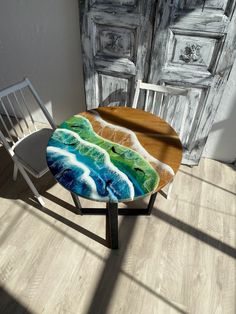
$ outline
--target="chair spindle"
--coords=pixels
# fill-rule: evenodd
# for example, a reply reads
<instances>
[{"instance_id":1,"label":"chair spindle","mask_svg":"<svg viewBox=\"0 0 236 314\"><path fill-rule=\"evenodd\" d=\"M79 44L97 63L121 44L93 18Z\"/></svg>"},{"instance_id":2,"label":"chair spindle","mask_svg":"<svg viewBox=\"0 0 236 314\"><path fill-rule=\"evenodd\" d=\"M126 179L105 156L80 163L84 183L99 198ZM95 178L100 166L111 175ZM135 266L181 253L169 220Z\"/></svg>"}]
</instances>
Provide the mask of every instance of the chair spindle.
<instances>
[{"instance_id":1,"label":"chair spindle","mask_svg":"<svg viewBox=\"0 0 236 314\"><path fill-rule=\"evenodd\" d=\"M149 97L149 90L147 90L146 93L145 101L144 110L146 111L147 110L147 106Z\"/></svg>"},{"instance_id":2,"label":"chair spindle","mask_svg":"<svg viewBox=\"0 0 236 314\"><path fill-rule=\"evenodd\" d=\"M22 108L21 104L17 102L17 98L16 97L15 92L13 92L14 97L17 103L18 103L18 107L23 120L24 120L25 125L28 130L29 128L29 126L27 122L23 111Z\"/></svg>"},{"instance_id":3,"label":"chair spindle","mask_svg":"<svg viewBox=\"0 0 236 314\"><path fill-rule=\"evenodd\" d=\"M10 125L15 134L17 139L21 138L20 137L16 130L16 129L13 122L12 121L10 116L2 99L1 98L1 102L0 100L3 109L6 115Z\"/></svg>"},{"instance_id":4,"label":"chair spindle","mask_svg":"<svg viewBox=\"0 0 236 314\"><path fill-rule=\"evenodd\" d=\"M8 96L6 96L7 99L10 106L12 110L16 121L20 129L22 134L24 135L24 132L20 122L17 115L14 107L13 104Z\"/></svg>"},{"instance_id":5,"label":"chair spindle","mask_svg":"<svg viewBox=\"0 0 236 314\"><path fill-rule=\"evenodd\" d=\"M5 130L8 136L12 143L13 145L15 142L12 137L3 119L1 113L0 115L0 119Z\"/></svg>"},{"instance_id":6,"label":"chair spindle","mask_svg":"<svg viewBox=\"0 0 236 314\"><path fill-rule=\"evenodd\" d=\"M158 92L154 91L153 101L152 104L151 113L154 113L154 111L156 100L157 93Z\"/></svg>"},{"instance_id":7,"label":"chair spindle","mask_svg":"<svg viewBox=\"0 0 236 314\"><path fill-rule=\"evenodd\" d=\"M23 103L27 111L33 126L36 132L38 130L35 124L35 122L31 113L28 106L27 107L27 103L24 95L23 90L19 90L21 97L23 101Z\"/></svg>"}]
</instances>

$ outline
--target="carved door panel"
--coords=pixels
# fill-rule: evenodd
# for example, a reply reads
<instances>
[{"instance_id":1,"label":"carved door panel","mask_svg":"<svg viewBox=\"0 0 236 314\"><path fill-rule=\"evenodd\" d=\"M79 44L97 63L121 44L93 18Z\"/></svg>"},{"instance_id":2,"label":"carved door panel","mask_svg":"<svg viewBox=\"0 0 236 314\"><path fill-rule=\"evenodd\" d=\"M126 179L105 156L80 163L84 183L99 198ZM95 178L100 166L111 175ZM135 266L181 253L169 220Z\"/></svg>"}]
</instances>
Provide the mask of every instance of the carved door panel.
<instances>
[{"instance_id":1,"label":"carved door panel","mask_svg":"<svg viewBox=\"0 0 236 314\"><path fill-rule=\"evenodd\" d=\"M140 79L144 79L147 74L147 60L150 49L152 30L150 19L152 11L153 0L86 0L80 1L82 46L83 54L85 79L86 101L88 109L97 107L101 105L105 106L110 105L120 105L125 106L131 103L134 90L135 80Z\"/></svg>"},{"instance_id":2,"label":"carved door panel","mask_svg":"<svg viewBox=\"0 0 236 314\"><path fill-rule=\"evenodd\" d=\"M190 102L186 105L181 97L175 99L165 100L166 106L163 107L162 115L177 131L181 131L181 137L184 148L184 163L193 165L198 163L210 130L228 77L234 60L236 49L236 27L235 0L84 0L80 2L81 22L81 31L87 108L91 109L99 106L116 105L126 106L132 103L136 79L140 79L154 83L187 87L191 88ZM184 124L180 124L182 115L186 117ZM154 113L160 113L157 105L154 109Z\"/></svg>"},{"instance_id":3,"label":"carved door panel","mask_svg":"<svg viewBox=\"0 0 236 314\"><path fill-rule=\"evenodd\" d=\"M184 157L183 162L187 164L193 165L198 163L217 110L228 77L234 60L236 48L236 26L235 1L227 0L186 0L160 0L157 1L154 30L153 39L150 71L148 81L154 83L167 84L192 88L189 102L186 106L182 99L176 99L174 106L170 103L162 113L165 118L173 125L175 129L180 130L181 126L178 122L181 115L187 110L186 118L184 124L182 135L182 141L184 145ZM175 116L173 120L173 108L177 108Z\"/></svg>"}]
</instances>

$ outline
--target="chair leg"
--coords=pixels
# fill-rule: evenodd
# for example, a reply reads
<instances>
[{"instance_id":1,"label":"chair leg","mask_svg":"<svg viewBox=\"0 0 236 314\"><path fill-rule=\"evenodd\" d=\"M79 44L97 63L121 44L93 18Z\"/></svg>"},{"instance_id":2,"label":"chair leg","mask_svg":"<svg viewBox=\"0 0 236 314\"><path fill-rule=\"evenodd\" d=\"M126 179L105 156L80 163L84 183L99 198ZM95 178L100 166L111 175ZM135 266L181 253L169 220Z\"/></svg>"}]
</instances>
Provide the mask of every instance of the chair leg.
<instances>
[{"instance_id":1,"label":"chair leg","mask_svg":"<svg viewBox=\"0 0 236 314\"><path fill-rule=\"evenodd\" d=\"M13 177L13 181L16 181L18 172L18 165L17 167L16 163L14 163Z\"/></svg>"},{"instance_id":2,"label":"chair leg","mask_svg":"<svg viewBox=\"0 0 236 314\"><path fill-rule=\"evenodd\" d=\"M168 200L172 199L171 198L170 195L172 190L173 184L173 180L168 184L167 189L167 191L166 192L162 190L159 191L162 196L163 196Z\"/></svg>"},{"instance_id":3,"label":"chair leg","mask_svg":"<svg viewBox=\"0 0 236 314\"><path fill-rule=\"evenodd\" d=\"M157 192L153 194L152 194L149 201L148 206L147 210L148 208L148 215L151 215L154 204L157 196Z\"/></svg>"},{"instance_id":4,"label":"chair leg","mask_svg":"<svg viewBox=\"0 0 236 314\"><path fill-rule=\"evenodd\" d=\"M44 207L45 204L42 197L38 192L28 175L24 169L21 165L17 165L18 169L22 175L28 185L36 198L41 206Z\"/></svg>"},{"instance_id":5,"label":"chair leg","mask_svg":"<svg viewBox=\"0 0 236 314\"><path fill-rule=\"evenodd\" d=\"M43 207L45 206L45 203L41 195L37 196L35 196L37 199L40 205Z\"/></svg>"},{"instance_id":6,"label":"chair leg","mask_svg":"<svg viewBox=\"0 0 236 314\"><path fill-rule=\"evenodd\" d=\"M166 197L169 201L171 197L170 196L173 186L173 180L169 183L167 191L167 196Z\"/></svg>"}]
</instances>

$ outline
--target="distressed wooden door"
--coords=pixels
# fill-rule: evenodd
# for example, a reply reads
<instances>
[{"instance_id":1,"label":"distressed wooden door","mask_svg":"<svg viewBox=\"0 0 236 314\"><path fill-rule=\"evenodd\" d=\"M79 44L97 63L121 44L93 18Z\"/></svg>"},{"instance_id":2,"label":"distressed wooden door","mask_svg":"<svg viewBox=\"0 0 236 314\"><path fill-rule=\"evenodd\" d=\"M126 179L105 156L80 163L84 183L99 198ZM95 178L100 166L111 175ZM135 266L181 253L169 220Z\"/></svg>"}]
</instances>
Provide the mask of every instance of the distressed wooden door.
<instances>
[{"instance_id":1,"label":"distressed wooden door","mask_svg":"<svg viewBox=\"0 0 236 314\"><path fill-rule=\"evenodd\" d=\"M182 86L191 88L190 100L187 106L182 99L170 102L165 108L162 113L163 117L172 124L177 131L180 129L179 121L181 121L181 117L187 109L182 136L182 140L184 147L184 157L183 162L192 165L197 164L200 158L216 113L227 80L235 57L236 45L236 28L235 1L227 0L175 0L157 0L150 70L148 81L154 83L159 83L169 85Z\"/></svg>"},{"instance_id":2,"label":"distressed wooden door","mask_svg":"<svg viewBox=\"0 0 236 314\"><path fill-rule=\"evenodd\" d=\"M130 104L133 96L135 81L138 79L144 79L147 77L148 65L147 61L149 56L150 50L152 30L151 15L153 15L153 0L85 0L80 2L82 48L84 65L86 100L88 109L97 107L100 105L104 106L111 105L119 105L124 106Z\"/></svg>"},{"instance_id":3,"label":"distressed wooden door","mask_svg":"<svg viewBox=\"0 0 236 314\"><path fill-rule=\"evenodd\" d=\"M82 46L84 63L86 99L88 109L108 105L118 105L122 106L131 105L136 81L140 79L153 83L179 86L191 88L188 105L181 97L168 99L164 99L162 115L177 131L182 130L181 138L184 148L184 163L192 165L198 164L211 127L228 77L234 60L236 48L236 27L235 0L92 0L80 1ZM159 113L158 103L154 109L154 113ZM184 127L179 124L184 114ZM143 101L139 101L140 109Z\"/></svg>"}]
</instances>

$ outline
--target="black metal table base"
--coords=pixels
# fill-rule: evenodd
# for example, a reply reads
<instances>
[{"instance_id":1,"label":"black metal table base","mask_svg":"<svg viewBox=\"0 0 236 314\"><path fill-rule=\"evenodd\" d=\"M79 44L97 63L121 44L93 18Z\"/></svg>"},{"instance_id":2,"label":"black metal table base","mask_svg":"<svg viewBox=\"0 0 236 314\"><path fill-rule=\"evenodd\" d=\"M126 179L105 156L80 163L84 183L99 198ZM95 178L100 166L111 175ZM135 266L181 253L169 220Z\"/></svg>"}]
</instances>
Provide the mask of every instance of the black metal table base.
<instances>
[{"instance_id":1,"label":"black metal table base","mask_svg":"<svg viewBox=\"0 0 236 314\"><path fill-rule=\"evenodd\" d=\"M118 209L118 203L108 203L106 204L106 208L82 208L79 202L78 204L78 199L74 199L74 197L72 196L75 202L79 214L102 215L106 215L106 233L110 248L113 249L118 249L118 215L150 215L152 211L157 195L157 192L153 194L152 194L149 201L147 208L122 208Z\"/></svg>"},{"instance_id":2,"label":"black metal table base","mask_svg":"<svg viewBox=\"0 0 236 314\"><path fill-rule=\"evenodd\" d=\"M118 203L107 203L106 223L106 232L107 238L110 248L114 249L118 249Z\"/></svg>"},{"instance_id":3,"label":"black metal table base","mask_svg":"<svg viewBox=\"0 0 236 314\"><path fill-rule=\"evenodd\" d=\"M74 202L76 208L76 212L80 214L81 216L82 214L82 208L79 198L76 194L71 192L71 195Z\"/></svg>"}]
</instances>

